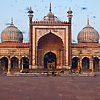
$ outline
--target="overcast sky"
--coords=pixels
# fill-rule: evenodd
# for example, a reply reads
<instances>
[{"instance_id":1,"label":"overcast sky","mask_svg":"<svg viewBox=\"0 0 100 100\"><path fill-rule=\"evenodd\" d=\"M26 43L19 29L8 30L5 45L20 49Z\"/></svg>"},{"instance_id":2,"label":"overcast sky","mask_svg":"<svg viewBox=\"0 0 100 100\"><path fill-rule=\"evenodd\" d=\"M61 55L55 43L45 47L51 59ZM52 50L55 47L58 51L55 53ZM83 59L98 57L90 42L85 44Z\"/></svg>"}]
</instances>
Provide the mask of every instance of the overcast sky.
<instances>
[{"instance_id":1,"label":"overcast sky","mask_svg":"<svg viewBox=\"0 0 100 100\"><path fill-rule=\"evenodd\" d=\"M12 16L14 20L14 25L20 29L23 33L24 37L24 42L28 42L29 36L29 25L28 13L27 13L29 8L32 7L32 9L34 12L34 16L33 21L38 21L42 19L49 11L50 1L52 5L52 11L56 17L57 16L61 21L68 21L67 14L67 12L70 6L73 12L72 27L72 39L76 40L77 42L77 35L87 23L87 18L91 19L90 20L90 25L92 26L100 33L100 0L0 0L0 33L8 26L11 21Z\"/></svg>"}]
</instances>

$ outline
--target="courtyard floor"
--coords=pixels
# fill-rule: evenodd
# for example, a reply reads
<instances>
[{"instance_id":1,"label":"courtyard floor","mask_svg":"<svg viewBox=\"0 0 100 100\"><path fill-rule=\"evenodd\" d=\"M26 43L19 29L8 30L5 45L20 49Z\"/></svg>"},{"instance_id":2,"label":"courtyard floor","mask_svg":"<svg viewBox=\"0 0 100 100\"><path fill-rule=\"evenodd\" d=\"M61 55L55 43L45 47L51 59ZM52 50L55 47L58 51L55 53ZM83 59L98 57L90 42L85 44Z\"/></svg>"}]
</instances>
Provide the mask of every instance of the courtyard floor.
<instances>
[{"instance_id":1,"label":"courtyard floor","mask_svg":"<svg viewBox=\"0 0 100 100\"><path fill-rule=\"evenodd\" d=\"M65 77L46 77L24 77L26 76L20 77L8 77L6 76L6 72L2 72L4 73L0 73L0 100L100 100L100 72L96 72L97 76L91 77L79 77L75 76Z\"/></svg>"}]
</instances>

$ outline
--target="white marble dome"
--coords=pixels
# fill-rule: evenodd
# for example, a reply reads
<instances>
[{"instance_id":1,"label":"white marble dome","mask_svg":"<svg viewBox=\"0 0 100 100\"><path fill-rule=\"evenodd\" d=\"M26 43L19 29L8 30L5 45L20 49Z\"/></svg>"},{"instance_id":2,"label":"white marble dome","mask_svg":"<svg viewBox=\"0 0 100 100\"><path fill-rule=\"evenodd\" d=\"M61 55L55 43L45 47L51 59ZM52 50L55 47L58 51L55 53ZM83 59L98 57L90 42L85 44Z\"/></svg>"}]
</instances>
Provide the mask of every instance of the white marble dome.
<instances>
[{"instance_id":1,"label":"white marble dome","mask_svg":"<svg viewBox=\"0 0 100 100\"><path fill-rule=\"evenodd\" d=\"M22 42L23 40L23 35L21 31L16 27L14 25L12 20L10 27L9 25L6 29L5 29L2 31L1 36L1 41L2 43L7 42Z\"/></svg>"},{"instance_id":2,"label":"white marble dome","mask_svg":"<svg viewBox=\"0 0 100 100\"><path fill-rule=\"evenodd\" d=\"M83 28L79 33L77 37L78 43L98 43L99 41L99 34L94 28L89 25L89 19L88 21L88 25L87 23L86 27Z\"/></svg>"}]
</instances>

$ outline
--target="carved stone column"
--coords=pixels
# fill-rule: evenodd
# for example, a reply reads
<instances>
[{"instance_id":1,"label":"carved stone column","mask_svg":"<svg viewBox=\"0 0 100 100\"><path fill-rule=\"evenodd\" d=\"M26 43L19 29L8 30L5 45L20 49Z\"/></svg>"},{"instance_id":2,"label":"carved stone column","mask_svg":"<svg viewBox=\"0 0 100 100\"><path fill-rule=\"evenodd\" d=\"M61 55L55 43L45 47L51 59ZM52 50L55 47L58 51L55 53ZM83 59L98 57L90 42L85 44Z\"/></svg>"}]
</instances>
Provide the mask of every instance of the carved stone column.
<instances>
[{"instance_id":1,"label":"carved stone column","mask_svg":"<svg viewBox=\"0 0 100 100\"><path fill-rule=\"evenodd\" d=\"M93 69L93 60L91 58L89 64L89 69Z\"/></svg>"},{"instance_id":2,"label":"carved stone column","mask_svg":"<svg viewBox=\"0 0 100 100\"><path fill-rule=\"evenodd\" d=\"M80 59L80 66L82 70L82 59Z\"/></svg>"},{"instance_id":3,"label":"carved stone column","mask_svg":"<svg viewBox=\"0 0 100 100\"><path fill-rule=\"evenodd\" d=\"M9 57L8 59L8 69L7 76L11 74L10 69L11 71L11 61Z\"/></svg>"},{"instance_id":4,"label":"carved stone column","mask_svg":"<svg viewBox=\"0 0 100 100\"><path fill-rule=\"evenodd\" d=\"M20 66L20 58L19 61L19 69L21 69Z\"/></svg>"}]
</instances>

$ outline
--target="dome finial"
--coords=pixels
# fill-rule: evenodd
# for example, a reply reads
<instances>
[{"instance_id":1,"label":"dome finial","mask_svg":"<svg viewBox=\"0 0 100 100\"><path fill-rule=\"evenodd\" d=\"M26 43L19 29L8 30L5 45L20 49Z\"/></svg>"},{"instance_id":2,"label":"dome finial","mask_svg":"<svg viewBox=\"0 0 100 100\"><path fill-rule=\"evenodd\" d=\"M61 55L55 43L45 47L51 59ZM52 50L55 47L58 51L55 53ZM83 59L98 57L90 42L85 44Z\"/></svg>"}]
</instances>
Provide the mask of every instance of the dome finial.
<instances>
[{"instance_id":1,"label":"dome finial","mask_svg":"<svg viewBox=\"0 0 100 100\"><path fill-rule=\"evenodd\" d=\"M87 20L87 24L89 24L89 17Z\"/></svg>"},{"instance_id":2,"label":"dome finial","mask_svg":"<svg viewBox=\"0 0 100 100\"><path fill-rule=\"evenodd\" d=\"M33 14L33 13L31 6L28 12L29 14Z\"/></svg>"},{"instance_id":3,"label":"dome finial","mask_svg":"<svg viewBox=\"0 0 100 100\"><path fill-rule=\"evenodd\" d=\"M51 12L51 1L50 3L50 7L49 11Z\"/></svg>"},{"instance_id":4,"label":"dome finial","mask_svg":"<svg viewBox=\"0 0 100 100\"><path fill-rule=\"evenodd\" d=\"M13 25L13 16L11 19L11 25Z\"/></svg>"}]
</instances>

